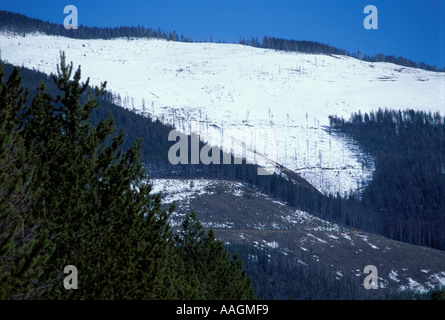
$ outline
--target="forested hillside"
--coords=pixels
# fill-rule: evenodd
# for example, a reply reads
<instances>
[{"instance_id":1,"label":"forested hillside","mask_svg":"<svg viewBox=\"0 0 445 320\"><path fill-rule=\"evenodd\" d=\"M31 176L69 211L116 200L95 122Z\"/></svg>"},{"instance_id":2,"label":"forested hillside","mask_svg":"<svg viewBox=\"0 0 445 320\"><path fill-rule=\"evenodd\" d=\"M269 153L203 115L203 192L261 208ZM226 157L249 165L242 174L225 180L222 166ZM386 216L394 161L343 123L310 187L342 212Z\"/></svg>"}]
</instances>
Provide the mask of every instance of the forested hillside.
<instances>
[{"instance_id":1,"label":"forested hillside","mask_svg":"<svg viewBox=\"0 0 445 320\"><path fill-rule=\"evenodd\" d=\"M374 178L364 190L360 198L354 201L367 211L356 211L374 215L370 228L394 239L444 250L445 246L445 122L440 113L429 113L411 110L400 111L379 109L378 111L363 114L359 112L353 114L349 120L335 117L331 117L331 125L333 129L348 135L352 137L360 143L366 151L376 158Z\"/></svg>"},{"instance_id":2,"label":"forested hillside","mask_svg":"<svg viewBox=\"0 0 445 320\"><path fill-rule=\"evenodd\" d=\"M299 300L354 300L360 297L359 293L363 293L360 283L351 278L333 277L325 268L315 261L310 264L304 264L299 263L289 255L285 255L277 250L269 248L267 249L237 244L228 244L229 251L237 253L243 260L247 271L252 278L257 294L266 299L271 299L284 300L288 299Z\"/></svg>"}]
</instances>

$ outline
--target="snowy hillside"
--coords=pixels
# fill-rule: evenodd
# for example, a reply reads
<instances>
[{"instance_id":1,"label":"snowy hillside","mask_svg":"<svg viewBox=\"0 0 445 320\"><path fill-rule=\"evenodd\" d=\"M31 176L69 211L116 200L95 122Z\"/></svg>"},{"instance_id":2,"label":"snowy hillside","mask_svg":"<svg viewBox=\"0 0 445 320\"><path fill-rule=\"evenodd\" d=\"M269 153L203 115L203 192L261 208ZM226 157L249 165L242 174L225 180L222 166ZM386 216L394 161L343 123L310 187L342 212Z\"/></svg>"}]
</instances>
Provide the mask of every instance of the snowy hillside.
<instances>
[{"instance_id":1,"label":"snowy hillside","mask_svg":"<svg viewBox=\"0 0 445 320\"><path fill-rule=\"evenodd\" d=\"M35 34L24 37L3 33L0 37L1 58L10 63L49 73L55 73L60 51L65 51L68 61L81 66L83 75L90 77L92 85L107 80L109 90L122 98L117 103L127 108L153 116L187 133L196 132L205 141L242 156L243 142L250 151L254 150L300 174L318 189L326 193L344 193L357 188L372 176L372 161L367 161L353 141L348 141L341 137L328 134L323 128L328 125L328 116L332 114L349 117L350 113L359 110L364 112L381 108L410 108L445 113L445 75L386 63L368 63L348 57L282 52L232 44L186 43L142 39L80 40ZM271 165L257 155L253 160L260 164Z\"/></svg>"}]
</instances>

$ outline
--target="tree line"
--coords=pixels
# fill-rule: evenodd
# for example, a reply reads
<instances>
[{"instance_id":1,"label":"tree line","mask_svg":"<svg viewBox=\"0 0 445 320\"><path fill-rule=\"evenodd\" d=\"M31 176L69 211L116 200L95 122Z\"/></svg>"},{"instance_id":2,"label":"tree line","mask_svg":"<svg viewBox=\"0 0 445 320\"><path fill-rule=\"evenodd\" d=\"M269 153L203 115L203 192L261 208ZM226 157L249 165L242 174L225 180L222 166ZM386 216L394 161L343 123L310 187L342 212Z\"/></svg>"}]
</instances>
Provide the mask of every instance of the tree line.
<instances>
[{"instance_id":1,"label":"tree line","mask_svg":"<svg viewBox=\"0 0 445 320\"><path fill-rule=\"evenodd\" d=\"M27 33L40 32L50 35L60 36L77 39L102 39L125 38L153 38L164 39L174 41L193 42L190 37L183 34L179 34L174 31L165 31L158 28L156 29L140 26L98 27L90 27L79 24L78 29L67 29L61 24L53 23L35 18L28 17L24 15L1 10L0 13L0 30L3 30L16 33L25 37Z\"/></svg>"},{"instance_id":2,"label":"tree line","mask_svg":"<svg viewBox=\"0 0 445 320\"><path fill-rule=\"evenodd\" d=\"M12 32L25 36L26 34L38 31L46 34L67 37L77 39L103 39L126 38L149 38L164 39L170 41L193 42L199 42L197 39L193 40L191 36L173 31L162 30L159 28L149 28L142 26L96 27L90 27L79 24L78 29L66 29L63 25L28 17L21 14L4 11L0 11L0 30ZM418 68L430 71L436 71L445 72L445 67L440 69L435 65L432 66L423 62L417 62L400 56L388 55L381 53L372 56L357 52L352 52L329 45L313 41L294 40L275 37L265 36L261 39L252 36L249 40L240 36L238 43L256 47L286 51L301 52L312 54L330 54L350 56L364 61L373 62L387 62L407 67ZM213 42L212 37L208 41Z\"/></svg>"},{"instance_id":3,"label":"tree line","mask_svg":"<svg viewBox=\"0 0 445 320\"><path fill-rule=\"evenodd\" d=\"M117 130L112 117L103 118L96 124L92 124L91 113L99 104L99 98L105 91L105 82L101 87L89 88L89 81L81 82L80 67L73 73L73 65L66 62L62 53L58 73L52 77L59 93L51 95L42 81L38 86L35 96L29 101L29 92L22 86L19 68L14 68L6 81L3 65L0 65L0 299L256 299L251 282L236 254L230 255L220 241L214 238L213 230L205 231L193 212L187 216L179 232L175 233L169 224L169 217L175 208L161 209L161 194L153 194L149 178L140 159L141 144L139 139L129 149L123 149L124 131ZM64 289L64 268L73 264L78 270L78 289Z\"/></svg>"},{"instance_id":4,"label":"tree line","mask_svg":"<svg viewBox=\"0 0 445 320\"><path fill-rule=\"evenodd\" d=\"M368 62L385 62L407 67L423 69L423 70L439 72L445 72L445 67L440 69L435 65L431 66L423 62L416 62L410 59L405 58L401 56L397 57L393 55L386 55L382 53L379 53L372 56L364 54L359 51L355 52L351 52L347 50L337 48L330 45L312 41L300 41L264 36L261 42L254 38L249 41L243 39L240 43L251 45L258 47L278 50L296 52L302 52L310 54L315 54L342 55L351 57Z\"/></svg>"},{"instance_id":5,"label":"tree line","mask_svg":"<svg viewBox=\"0 0 445 320\"><path fill-rule=\"evenodd\" d=\"M359 52L358 53L352 54L350 56L358 58L364 61L373 62L384 62L391 63L402 66L413 68L417 68L422 69L428 71L441 72L445 72L445 67L440 69L435 65L432 66L423 62L416 62L410 59L405 58L401 56L396 57L395 55L386 55L382 53L376 54L374 56L370 56L365 54L364 55Z\"/></svg>"}]
</instances>

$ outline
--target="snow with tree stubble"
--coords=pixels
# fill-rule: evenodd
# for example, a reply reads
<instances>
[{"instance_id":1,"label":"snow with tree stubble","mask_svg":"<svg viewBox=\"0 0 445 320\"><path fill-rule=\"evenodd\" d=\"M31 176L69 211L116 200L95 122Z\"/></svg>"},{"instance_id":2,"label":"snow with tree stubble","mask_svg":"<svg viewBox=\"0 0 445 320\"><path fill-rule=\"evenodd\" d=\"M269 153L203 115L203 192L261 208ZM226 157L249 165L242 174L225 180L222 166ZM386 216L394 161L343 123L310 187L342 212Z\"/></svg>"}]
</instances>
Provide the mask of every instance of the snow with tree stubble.
<instances>
[{"instance_id":1,"label":"snow with tree stubble","mask_svg":"<svg viewBox=\"0 0 445 320\"><path fill-rule=\"evenodd\" d=\"M329 124L328 115L350 116L351 112L367 112L381 108L404 109L408 108L445 113L445 74L409 68L387 63L368 63L350 57L275 51L234 44L186 43L148 39L80 40L37 34L17 35L2 33L0 37L0 47L3 59L10 63L48 73L55 73L61 50L65 52L68 60L82 67L82 74L89 77L94 86L106 80L108 89L121 98L114 101L124 107L174 125L180 131L198 133L202 140L242 157L246 150L259 153L254 160L259 164L269 165L274 161L298 173L325 194L345 193L362 188L372 177L373 161L362 153L356 143L342 136L329 134L324 130ZM258 138L258 131L273 132L273 141L267 138Z\"/></svg>"}]
</instances>

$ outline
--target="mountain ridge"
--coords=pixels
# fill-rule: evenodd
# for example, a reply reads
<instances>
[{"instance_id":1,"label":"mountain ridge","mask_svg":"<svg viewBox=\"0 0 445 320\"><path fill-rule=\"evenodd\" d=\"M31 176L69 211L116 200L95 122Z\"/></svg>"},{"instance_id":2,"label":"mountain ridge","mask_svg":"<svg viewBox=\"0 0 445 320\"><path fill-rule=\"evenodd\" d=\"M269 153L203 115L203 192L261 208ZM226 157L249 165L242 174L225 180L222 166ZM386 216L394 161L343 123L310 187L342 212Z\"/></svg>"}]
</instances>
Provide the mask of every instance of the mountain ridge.
<instances>
[{"instance_id":1,"label":"mountain ridge","mask_svg":"<svg viewBox=\"0 0 445 320\"><path fill-rule=\"evenodd\" d=\"M110 39L122 37L151 38L164 39L172 41L189 42L210 42L206 40L204 41L193 40L190 36L186 36L175 31L166 31L159 28L148 28L144 26L92 27L81 25L75 30L65 28L60 24L29 17L23 14L0 10L0 29L6 29L22 33L39 31L49 35L58 35L75 38L82 39L94 38L99 39ZM351 53L346 50L337 48L330 45L316 41L285 39L265 35L261 41L256 37L251 36L251 39L240 39L239 44L285 51L290 51L310 53L323 53L329 55L336 54L350 56L361 60L375 62L389 62L404 66L418 68L430 71L438 71L445 72L445 66L441 71L434 64L434 67L423 62L418 62L398 56L388 55L381 53L370 56L359 53Z\"/></svg>"}]
</instances>

